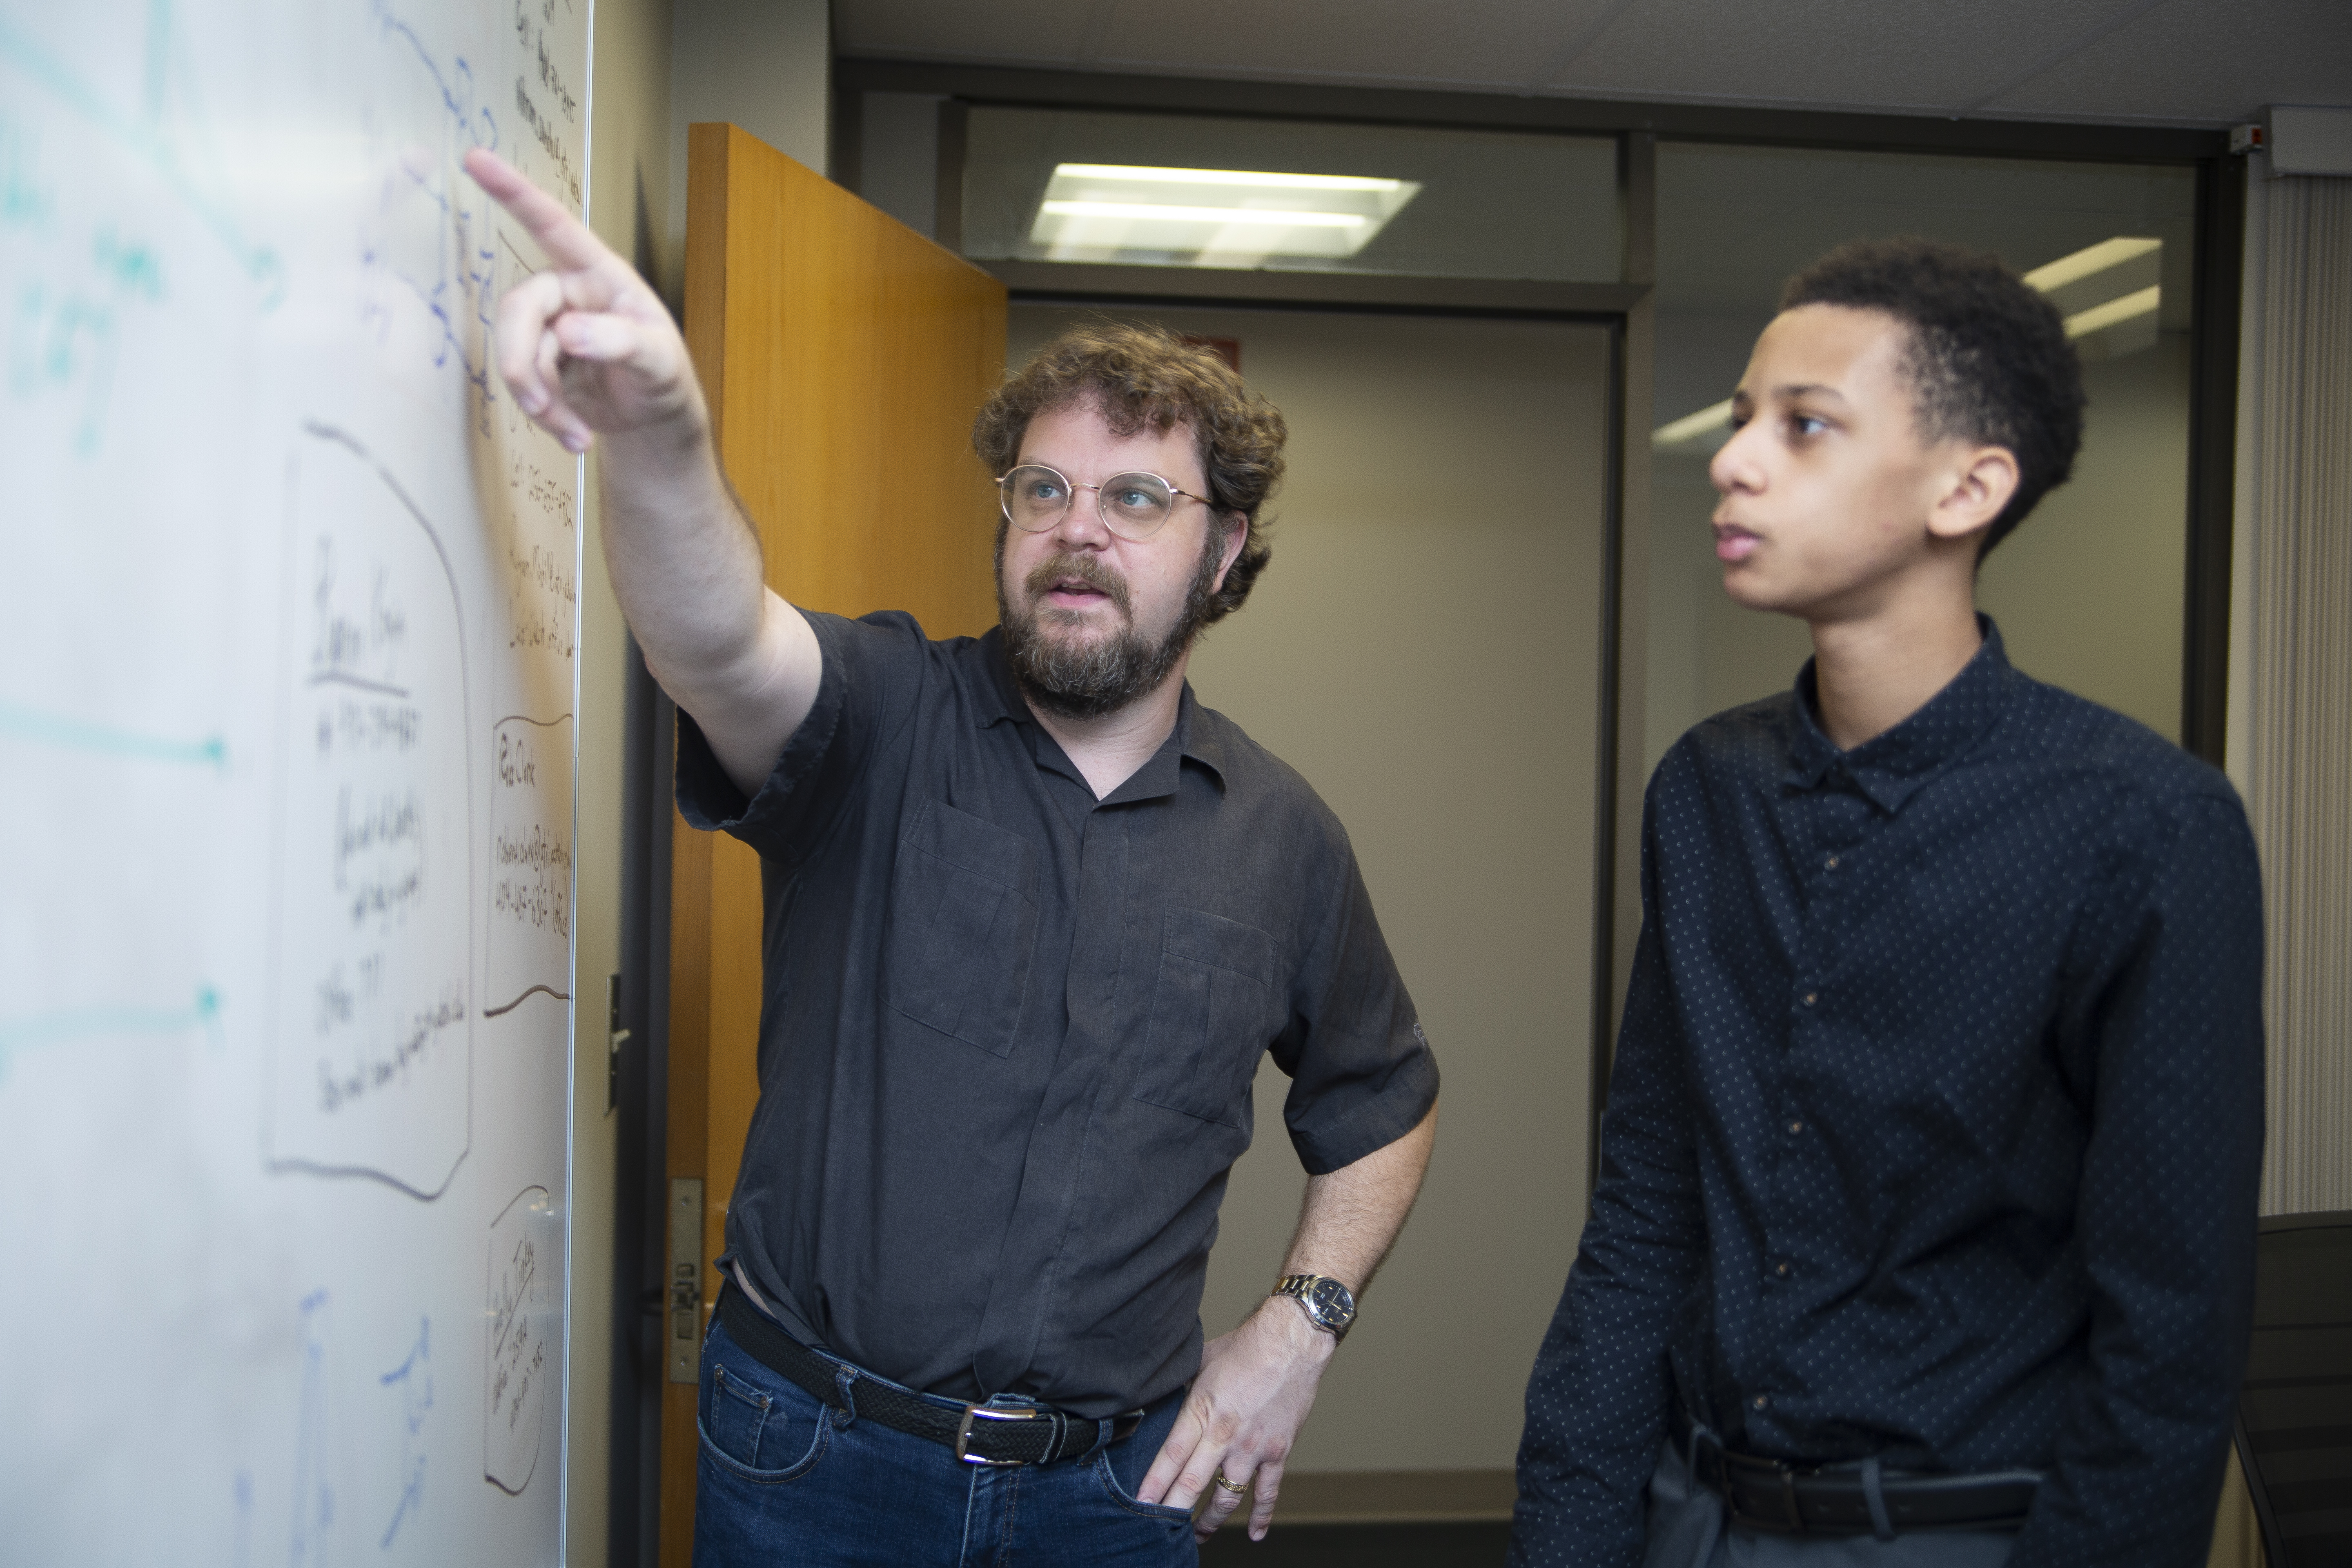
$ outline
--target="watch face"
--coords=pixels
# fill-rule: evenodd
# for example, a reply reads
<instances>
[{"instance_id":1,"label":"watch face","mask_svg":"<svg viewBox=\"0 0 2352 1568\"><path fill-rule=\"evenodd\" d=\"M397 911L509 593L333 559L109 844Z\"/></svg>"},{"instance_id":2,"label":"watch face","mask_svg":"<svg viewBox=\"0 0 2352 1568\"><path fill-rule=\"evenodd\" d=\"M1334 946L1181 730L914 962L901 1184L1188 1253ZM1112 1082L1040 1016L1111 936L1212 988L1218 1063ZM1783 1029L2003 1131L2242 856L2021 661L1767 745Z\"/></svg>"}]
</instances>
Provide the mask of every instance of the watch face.
<instances>
[{"instance_id":1,"label":"watch face","mask_svg":"<svg viewBox=\"0 0 2352 1568\"><path fill-rule=\"evenodd\" d=\"M1318 1280L1310 1289L1307 1298L1318 1318L1343 1321L1351 1316L1354 1309L1350 1291L1339 1280L1327 1278Z\"/></svg>"}]
</instances>

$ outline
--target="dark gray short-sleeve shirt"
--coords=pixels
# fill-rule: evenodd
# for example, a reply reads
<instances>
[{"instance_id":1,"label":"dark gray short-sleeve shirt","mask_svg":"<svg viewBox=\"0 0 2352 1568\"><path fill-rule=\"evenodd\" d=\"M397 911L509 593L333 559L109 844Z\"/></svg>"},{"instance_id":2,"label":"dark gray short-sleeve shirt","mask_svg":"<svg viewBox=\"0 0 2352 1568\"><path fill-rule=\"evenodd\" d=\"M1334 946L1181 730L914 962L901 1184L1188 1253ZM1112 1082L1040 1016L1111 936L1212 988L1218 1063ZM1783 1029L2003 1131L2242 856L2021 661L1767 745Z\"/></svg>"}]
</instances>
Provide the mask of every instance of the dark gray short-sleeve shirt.
<instances>
[{"instance_id":1,"label":"dark gray short-sleeve shirt","mask_svg":"<svg viewBox=\"0 0 2352 1568\"><path fill-rule=\"evenodd\" d=\"M1344 830L1303 779L1185 690L1175 732L1137 773L1101 802L1017 695L996 634L932 643L909 616L889 612L856 620L811 614L824 659L818 700L754 799L733 788L690 719L681 714L677 797L689 824L731 832L763 856L765 990L758 1058L761 1090L728 1220L729 1247L788 1329L873 1372L952 1398L1025 1394L1089 1416L1114 1414L1171 1392L1198 1368L1200 1295L1228 1169L1251 1141L1254 1073L1266 1050L1293 1079L1284 1120L1308 1172L1328 1173L1380 1149L1419 1124L1438 1091L1435 1064L1378 926Z\"/></svg>"}]
</instances>

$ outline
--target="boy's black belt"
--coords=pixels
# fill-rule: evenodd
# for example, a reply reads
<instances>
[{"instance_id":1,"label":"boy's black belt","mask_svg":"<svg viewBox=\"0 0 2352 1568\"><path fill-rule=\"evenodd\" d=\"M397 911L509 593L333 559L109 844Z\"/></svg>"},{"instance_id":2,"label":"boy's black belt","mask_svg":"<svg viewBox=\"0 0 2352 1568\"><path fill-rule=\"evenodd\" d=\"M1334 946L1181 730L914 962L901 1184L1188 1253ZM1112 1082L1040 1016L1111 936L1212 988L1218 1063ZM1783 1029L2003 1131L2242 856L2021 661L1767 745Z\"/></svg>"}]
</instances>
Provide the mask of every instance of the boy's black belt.
<instances>
[{"instance_id":1,"label":"boy's black belt","mask_svg":"<svg viewBox=\"0 0 2352 1568\"><path fill-rule=\"evenodd\" d=\"M1962 1475L1879 1470L1874 1461L1826 1467L1801 1467L1739 1453L1724 1447L1711 1429L1695 1425L1677 1408L1675 1425L1696 1483L1725 1499L1732 1524L1763 1532L1891 1536L1908 1531L2013 1531L2023 1526L2042 1479L2039 1472L2023 1469Z\"/></svg>"},{"instance_id":2,"label":"boy's black belt","mask_svg":"<svg viewBox=\"0 0 2352 1568\"><path fill-rule=\"evenodd\" d=\"M716 1312L732 1339L754 1358L833 1409L949 1447L965 1463L986 1466L1041 1464L1078 1458L1131 1436L1148 1414L1141 1409L1097 1421L1042 1405L957 1405L894 1386L799 1342L761 1311L730 1281L722 1287ZM845 1394L843 1372L852 1373Z\"/></svg>"}]
</instances>

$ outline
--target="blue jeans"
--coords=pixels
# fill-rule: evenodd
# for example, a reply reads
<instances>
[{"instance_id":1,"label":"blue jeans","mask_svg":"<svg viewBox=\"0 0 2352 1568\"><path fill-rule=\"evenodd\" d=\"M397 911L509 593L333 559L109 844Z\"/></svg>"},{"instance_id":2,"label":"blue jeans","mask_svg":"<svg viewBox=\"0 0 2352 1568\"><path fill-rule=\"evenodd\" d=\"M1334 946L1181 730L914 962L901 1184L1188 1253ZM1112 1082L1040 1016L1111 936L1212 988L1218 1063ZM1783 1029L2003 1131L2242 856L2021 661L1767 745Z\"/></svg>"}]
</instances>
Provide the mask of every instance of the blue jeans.
<instances>
[{"instance_id":1,"label":"blue jeans","mask_svg":"<svg viewBox=\"0 0 2352 1568\"><path fill-rule=\"evenodd\" d=\"M1045 1466L991 1468L964 1464L945 1446L836 1412L749 1354L714 1321L703 1346L698 1406L699 1446L694 1558L696 1568L810 1568L870 1564L879 1568L1045 1568L1100 1564L1114 1568L1164 1568L1198 1563L1189 1510L1139 1503L1133 1495L1176 1418L1181 1401L1170 1398L1126 1440L1079 1458Z\"/></svg>"}]
</instances>

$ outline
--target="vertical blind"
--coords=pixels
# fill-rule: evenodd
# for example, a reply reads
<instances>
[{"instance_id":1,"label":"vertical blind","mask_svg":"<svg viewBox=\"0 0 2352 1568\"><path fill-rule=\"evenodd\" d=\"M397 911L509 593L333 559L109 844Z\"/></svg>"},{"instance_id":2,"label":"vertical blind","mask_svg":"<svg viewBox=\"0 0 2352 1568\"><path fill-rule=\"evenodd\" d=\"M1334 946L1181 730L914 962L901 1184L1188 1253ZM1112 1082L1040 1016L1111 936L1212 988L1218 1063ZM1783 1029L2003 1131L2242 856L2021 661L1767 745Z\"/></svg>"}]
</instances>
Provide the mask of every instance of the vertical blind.
<instances>
[{"instance_id":1,"label":"vertical blind","mask_svg":"<svg viewBox=\"0 0 2352 1568\"><path fill-rule=\"evenodd\" d=\"M2268 932L2268 1142L2261 1202L2264 1214L2352 1209L2352 179L2284 177L2264 191L2254 456L2250 636L2248 808L2263 855Z\"/></svg>"}]
</instances>

